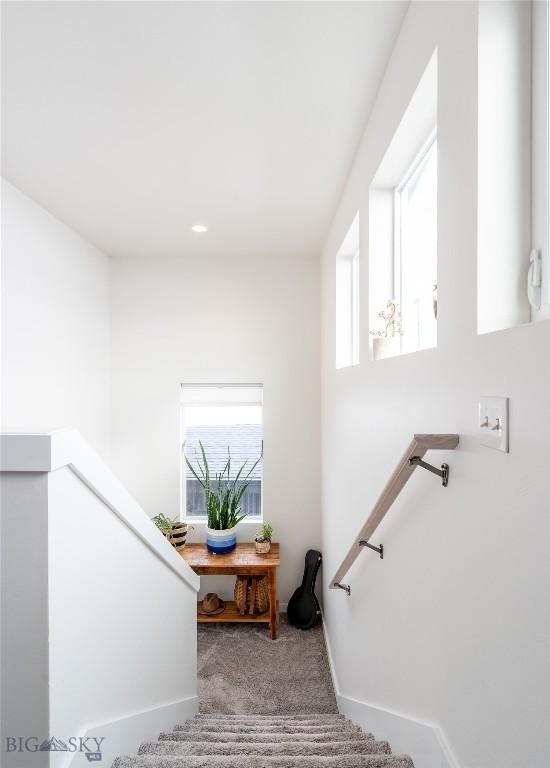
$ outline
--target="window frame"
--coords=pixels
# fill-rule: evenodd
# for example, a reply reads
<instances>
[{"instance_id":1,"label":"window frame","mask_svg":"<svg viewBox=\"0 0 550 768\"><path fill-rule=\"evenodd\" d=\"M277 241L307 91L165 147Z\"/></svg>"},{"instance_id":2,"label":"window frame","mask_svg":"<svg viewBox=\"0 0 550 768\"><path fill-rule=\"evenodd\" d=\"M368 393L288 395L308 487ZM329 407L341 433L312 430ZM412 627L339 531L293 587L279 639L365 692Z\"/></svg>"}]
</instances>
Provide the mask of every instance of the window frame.
<instances>
[{"instance_id":1,"label":"window frame","mask_svg":"<svg viewBox=\"0 0 550 768\"><path fill-rule=\"evenodd\" d=\"M360 348L359 346L360 340L359 336L360 332L360 288L359 284L360 276L360 254L359 247L353 252L351 269L352 275L352 295L351 300L352 304L351 311L351 332L352 336L351 343L351 366L358 365L360 361Z\"/></svg>"},{"instance_id":2,"label":"window frame","mask_svg":"<svg viewBox=\"0 0 550 768\"><path fill-rule=\"evenodd\" d=\"M336 254L335 263L335 362L336 371L359 365L360 361L360 244L360 213L357 211ZM341 274L344 270L346 274L346 290L347 296L346 317L342 318L340 305L341 291ZM349 341L346 345L345 356L340 345L339 329L344 320L349 334Z\"/></svg>"},{"instance_id":3,"label":"window frame","mask_svg":"<svg viewBox=\"0 0 550 768\"><path fill-rule=\"evenodd\" d=\"M196 526L207 525L207 517L198 515L187 515L187 494L186 490L187 478L187 469L185 459L185 431L186 427L184 415L185 407L233 407L237 406L252 407L260 407L262 415L262 447L264 442L263 429L264 383L181 383L180 388L180 492L179 520ZM207 399L184 402L184 389L213 390L243 389L258 390L260 394L259 399L242 400L214 401ZM240 524L261 525L264 519L264 476L262 463L262 472L260 488L260 515L249 518L248 516L243 519Z\"/></svg>"},{"instance_id":4,"label":"window frame","mask_svg":"<svg viewBox=\"0 0 550 768\"><path fill-rule=\"evenodd\" d=\"M532 123L531 128L531 248L541 253L542 282L541 287L541 301L539 310L531 307L531 323L550 318L550 0L532 3L531 72L531 91L532 95L531 114Z\"/></svg>"},{"instance_id":5,"label":"window frame","mask_svg":"<svg viewBox=\"0 0 550 768\"><path fill-rule=\"evenodd\" d=\"M393 257L391 267L393 271L392 278L394 298L402 313L403 278L402 263L403 240L402 213L402 194L407 186L422 169L425 165L431 152L435 147L436 155L438 150L437 144L438 138L437 125L431 131L398 183L394 186L393 195ZM400 337L400 350L403 351L403 338Z\"/></svg>"}]
</instances>

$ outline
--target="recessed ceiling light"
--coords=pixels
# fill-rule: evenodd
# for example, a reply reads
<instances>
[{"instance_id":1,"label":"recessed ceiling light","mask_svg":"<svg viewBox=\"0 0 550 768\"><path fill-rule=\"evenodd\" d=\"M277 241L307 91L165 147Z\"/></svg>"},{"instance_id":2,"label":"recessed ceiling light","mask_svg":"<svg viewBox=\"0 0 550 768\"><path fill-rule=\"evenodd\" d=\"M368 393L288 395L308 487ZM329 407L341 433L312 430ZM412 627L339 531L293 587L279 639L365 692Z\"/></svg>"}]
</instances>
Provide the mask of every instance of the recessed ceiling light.
<instances>
[{"instance_id":1,"label":"recessed ceiling light","mask_svg":"<svg viewBox=\"0 0 550 768\"><path fill-rule=\"evenodd\" d=\"M203 233L208 231L207 227L201 224L196 224L191 227L191 228L193 232L198 233Z\"/></svg>"}]
</instances>

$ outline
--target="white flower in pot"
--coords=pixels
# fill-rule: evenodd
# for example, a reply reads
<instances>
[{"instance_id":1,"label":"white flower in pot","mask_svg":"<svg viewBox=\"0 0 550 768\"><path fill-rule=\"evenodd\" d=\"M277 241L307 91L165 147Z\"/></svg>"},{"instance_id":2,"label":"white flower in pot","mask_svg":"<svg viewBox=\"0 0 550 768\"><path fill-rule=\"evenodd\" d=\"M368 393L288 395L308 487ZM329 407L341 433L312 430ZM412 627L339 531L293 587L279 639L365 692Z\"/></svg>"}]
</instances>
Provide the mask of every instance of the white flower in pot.
<instances>
[{"instance_id":1,"label":"white flower in pot","mask_svg":"<svg viewBox=\"0 0 550 768\"><path fill-rule=\"evenodd\" d=\"M185 458L187 466L195 478L204 488L207 517L207 526L206 533L208 550L214 553L223 554L232 551L236 546L236 528L238 524L247 514L241 513L241 500L249 484L249 479L262 458L262 454L245 475L248 459L236 473L232 475L230 451L228 447L228 458L223 470L212 478L203 444L199 441L201 458L196 460L197 468L194 467L187 456Z\"/></svg>"},{"instance_id":2,"label":"white flower in pot","mask_svg":"<svg viewBox=\"0 0 550 768\"><path fill-rule=\"evenodd\" d=\"M394 356L400 354L400 338L403 333L401 321L401 315L398 305L394 300L389 299L386 306L386 311L381 310L378 315L385 323L384 329L379 331L370 331L370 335L373 336L373 356L374 360L378 360Z\"/></svg>"},{"instance_id":3,"label":"white flower in pot","mask_svg":"<svg viewBox=\"0 0 550 768\"><path fill-rule=\"evenodd\" d=\"M258 554L264 554L270 551L271 544L271 540L273 529L271 525L267 523L263 523L262 528L257 534L255 538L255 549Z\"/></svg>"}]
</instances>

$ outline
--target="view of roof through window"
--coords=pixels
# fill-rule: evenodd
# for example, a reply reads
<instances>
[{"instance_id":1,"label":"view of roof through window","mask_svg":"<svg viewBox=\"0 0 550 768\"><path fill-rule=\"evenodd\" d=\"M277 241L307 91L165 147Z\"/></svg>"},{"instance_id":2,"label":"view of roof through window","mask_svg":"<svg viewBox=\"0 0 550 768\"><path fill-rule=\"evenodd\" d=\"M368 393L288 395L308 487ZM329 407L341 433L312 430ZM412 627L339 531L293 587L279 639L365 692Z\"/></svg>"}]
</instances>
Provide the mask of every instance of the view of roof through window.
<instances>
[{"instance_id":1,"label":"view of roof through window","mask_svg":"<svg viewBox=\"0 0 550 768\"><path fill-rule=\"evenodd\" d=\"M220 385L188 386L182 385L181 431L183 448L182 455L182 516L197 518L206 518L204 489L187 468L184 457L188 458L200 476L198 468L202 463L201 442L206 455L210 474L213 479L227 470L227 463L230 456L229 479L234 480L241 467L245 467L240 477L247 478L248 487L242 499L242 512L251 518L260 519L262 515L261 501L262 497L262 462L255 464L262 453L262 387L258 385Z\"/></svg>"}]
</instances>

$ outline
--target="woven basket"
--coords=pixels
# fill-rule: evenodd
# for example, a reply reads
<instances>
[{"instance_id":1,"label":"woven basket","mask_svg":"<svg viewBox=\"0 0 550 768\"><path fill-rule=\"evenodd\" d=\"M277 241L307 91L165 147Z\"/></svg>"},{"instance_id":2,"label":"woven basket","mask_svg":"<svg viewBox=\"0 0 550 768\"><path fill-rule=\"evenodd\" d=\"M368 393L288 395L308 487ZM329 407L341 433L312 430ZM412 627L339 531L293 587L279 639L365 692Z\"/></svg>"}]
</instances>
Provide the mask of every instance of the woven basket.
<instances>
[{"instance_id":1,"label":"woven basket","mask_svg":"<svg viewBox=\"0 0 550 768\"><path fill-rule=\"evenodd\" d=\"M175 523L172 528L172 532L163 531L163 533L170 543L175 547L177 551L181 551L185 547L187 534L189 530L192 530L192 526L185 523Z\"/></svg>"},{"instance_id":2,"label":"woven basket","mask_svg":"<svg viewBox=\"0 0 550 768\"><path fill-rule=\"evenodd\" d=\"M267 580L265 576L237 576L234 591L234 596L236 605L241 614L247 613L251 615L265 613L269 607L269 592Z\"/></svg>"},{"instance_id":3,"label":"woven basket","mask_svg":"<svg viewBox=\"0 0 550 768\"><path fill-rule=\"evenodd\" d=\"M268 541L259 541L255 540L255 549L256 553L261 554L265 554L270 552L271 545L271 541L267 540Z\"/></svg>"}]
</instances>

